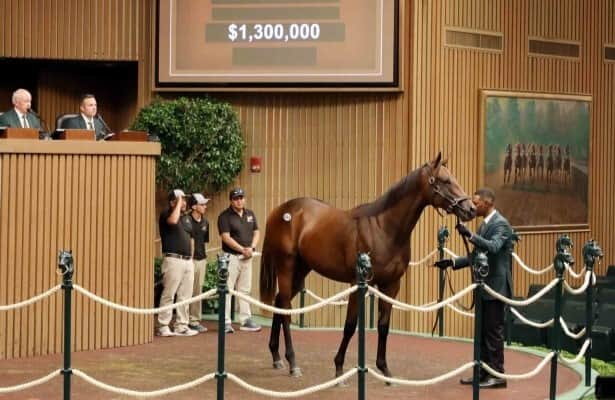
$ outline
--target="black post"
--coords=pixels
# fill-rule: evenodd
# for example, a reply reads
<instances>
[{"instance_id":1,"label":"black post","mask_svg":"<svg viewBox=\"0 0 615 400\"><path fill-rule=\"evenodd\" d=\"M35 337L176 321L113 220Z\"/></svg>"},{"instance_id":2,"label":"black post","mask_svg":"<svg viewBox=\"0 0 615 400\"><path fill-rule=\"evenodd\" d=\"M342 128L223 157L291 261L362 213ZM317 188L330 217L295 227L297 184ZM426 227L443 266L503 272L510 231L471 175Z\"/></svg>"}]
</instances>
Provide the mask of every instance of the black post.
<instances>
[{"instance_id":1,"label":"black post","mask_svg":"<svg viewBox=\"0 0 615 400\"><path fill-rule=\"evenodd\" d=\"M72 251L61 250L58 255L58 265L61 270L63 278L62 288L64 289L64 360L62 372L63 378L63 400L69 400L71 397L71 377L72 373L71 362L71 338L72 334L71 329L71 297L73 286L72 280L74 269Z\"/></svg>"},{"instance_id":2,"label":"black post","mask_svg":"<svg viewBox=\"0 0 615 400\"><path fill-rule=\"evenodd\" d=\"M567 235L563 235L557 240L556 245L557 254L554 258L554 268L556 273L556 277L559 281L555 287L555 301L554 320L552 330L552 348L554 355L551 361L550 390L550 400L556 400L557 367L557 363L561 347L561 335L562 329L560 320L562 305L562 292L563 282L562 280L566 264L573 265L574 260L569 252L570 247L572 247L572 241Z\"/></svg>"},{"instance_id":3,"label":"black post","mask_svg":"<svg viewBox=\"0 0 615 400\"><path fill-rule=\"evenodd\" d=\"M357 294L358 318L358 400L365 400L365 375L367 371L365 367L365 294L367 290L367 280L371 273L371 261L369 257L366 253L359 253L357 261L357 274L358 290Z\"/></svg>"},{"instance_id":4,"label":"black post","mask_svg":"<svg viewBox=\"0 0 615 400\"><path fill-rule=\"evenodd\" d=\"M303 287L300 291L300 308L303 308L305 305L305 297L306 289ZM299 324L300 328L304 328L304 313L301 313L299 319Z\"/></svg>"},{"instance_id":5,"label":"black post","mask_svg":"<svg viewBox=\"0 0 615 400\"><path fill-rule=\"evenodd\" d=\"M216 373L217 385L217 400L224 400L224 381L226 377L224 362L225 358L225 311L226 305L225 297L228 292L227 284L229 259L227 254L223 254L217 256L218 268L218 297L219 301L218 320L218 368Z\"/></svg>"},{"instance_id":6,"label":"black post","mask_svg":"<svg viewBox=\"0 0 615 400\"><path fill-rule=\"evenodd\" d=\"M473 391L473 400L478 400L480 387L479 383L481 371L481 357L482 327L482 323L484 279L488 274L488 260L486 254L482 252L477 252L474 258L473 272L477 286L475 290L475 309L474 332L474 346Z\"/></svg>"},{"instance_id":7,"label":"black post","mask_svg":"<svg viewBox=\"0 0 615 400\"><path fill-rule=\"evenodd\" d=\"M583 248L583 255L584 263L590 275L590 281L586 291L586 330L585 339L590 340L590 344L585 354L585 386L591 386L591 364L592 334L594 314L593 299L593 271L595 260L596 258L600 259L604 256L602 250L596 241L592 239L585 244Z\"/></svg>"},{"instance_id":8,"label":"black post","mask_svg":"<svg viewBox=\"0 0 615 400\"><path fill-rule=\"evenodd\" d=\"M230 312L230 317L231 321L234 321L235 319L235 298L232 294L231 296L230 307L231 307Z\"/></svg>"},{"instance_id":9,"label":"black post","mask_svg":"<svg viewBox=\"0 0 615 400\"><path fill-rule=\"evenodd\" d=\"M375 298L374 294L370 292L369 295L369 328L370 330L374 329L374 323L375 303Z\"/></svg>"},{"instance_id":10,"label":"black post","mask_svg":"<svg viewBox=\"0 0 615 400\"><path fill-rule=\"evenodd\" d=\"M447 239L449 235L449 232L446 226L442 226L438 231L437 239L438 243L438 254L439 260L444 260L444 246ZM441 268L439 268L438 291L438 302L443 300L445 285L445 271ZM438 329L438 333L441 338L444 334L444 311L443 306L437 310Z\"/></svg>"}]
</instances>

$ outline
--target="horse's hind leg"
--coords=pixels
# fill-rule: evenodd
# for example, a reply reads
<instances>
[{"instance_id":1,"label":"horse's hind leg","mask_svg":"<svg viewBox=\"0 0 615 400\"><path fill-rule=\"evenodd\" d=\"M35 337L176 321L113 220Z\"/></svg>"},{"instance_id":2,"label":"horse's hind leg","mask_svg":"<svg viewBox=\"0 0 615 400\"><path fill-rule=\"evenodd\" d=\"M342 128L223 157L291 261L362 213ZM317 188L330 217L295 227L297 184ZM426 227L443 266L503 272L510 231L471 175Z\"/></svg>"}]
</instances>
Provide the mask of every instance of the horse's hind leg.
<instances>
[{"instance_id":1,"label":"horse's hind leg","mask_svg":"<svg viewBox=\"0 0 615 400\"><path fill-rule=\"evenodd\" d=\"M273 367L276 369L282 369L284 365L279 353L279 341L280 331L283 319L282 315L274 313L273 318L271 331L270 335L269 348L271 352L273 360ZM280 308L281 303L279 299L279 293L275 299L274 307Z\"/></svg>"},{"instance_id":2,"label":"horse's hind leg","mask_svg":"<svg viewBox=\"0 0 615 400\"><path fill-rule=\"evenodd\" d=\"M380 299L378 306L379 313L378 318L378 342L376 366L382 372L384 376L391 377L392 375L388 367L386 359L386 348L389 331L390 321L390 317L392 306L391 304ZM398 281L385 288L381 288L381 291L389 297L395 298L399 292L400 282Z\"/></svg>"}]
</instances>

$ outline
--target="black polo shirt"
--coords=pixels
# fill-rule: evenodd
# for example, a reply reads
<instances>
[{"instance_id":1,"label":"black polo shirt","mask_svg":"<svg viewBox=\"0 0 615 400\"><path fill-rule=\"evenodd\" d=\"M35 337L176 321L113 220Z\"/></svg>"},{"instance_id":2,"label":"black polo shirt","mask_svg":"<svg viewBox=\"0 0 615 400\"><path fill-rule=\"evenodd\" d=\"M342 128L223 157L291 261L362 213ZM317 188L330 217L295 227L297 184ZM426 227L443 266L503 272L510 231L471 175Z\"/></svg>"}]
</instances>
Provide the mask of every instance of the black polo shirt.
<instances>
[{"instance_id":1,"label":"black polo shirt","mask_svg":"<svg viewBox=\"0 0 615 400\"><path fill-rule=\"evenodd\" d=\"M203 217L200 221L195 220L191 213L189 219L190 226L186 230L190 232L192 237L194 241L194 253L193 258L196 260L202 260L206 258L206 248L205 244L209 242L209 224L207 219Z\"/></svg>"},{"instance_id":2,"label":"black polo shirt","mask_svg":"<svg viewBox=\"0 0 615 400\"><path fill-rule=\"evenodd\" d=\"M251 247L254 231L258 229L257 221L254 213L248 209L244 209L241 218L230 206L218 216L218 229L220 234L228 232L231 238L238 242L242 247ZM222 246L223 251L232 254L242 254L226 245L223 241Z\"/></svg>"},{"instance_id":3,"label":"black polo shirt","mask_svg":"<svg viewBox=\"0 0 615 400\"><path fill-rule=\"evenodd\" d=\"M173 253L185 256L191 256L191 241L190 232L186 230L189 225L191 228L190 220L190 216L180 216L180 219L177 224L168 224L167 220L172 211L171 209L161 212L159 220L159 228L162 245L162 253Z\"/></svg>"}]
</instances>

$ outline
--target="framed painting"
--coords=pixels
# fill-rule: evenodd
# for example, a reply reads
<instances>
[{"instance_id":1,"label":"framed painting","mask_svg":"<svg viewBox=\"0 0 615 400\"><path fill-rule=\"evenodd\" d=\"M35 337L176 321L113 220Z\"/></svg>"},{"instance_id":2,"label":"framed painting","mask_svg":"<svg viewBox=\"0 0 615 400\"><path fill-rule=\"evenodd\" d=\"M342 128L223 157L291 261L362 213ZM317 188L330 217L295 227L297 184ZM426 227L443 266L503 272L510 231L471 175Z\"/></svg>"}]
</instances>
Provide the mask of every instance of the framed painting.
<instances>
[{"instance_id":1,"label":"framed painting","mask_svg":"<svg viewBox=\"0 0 615 400\"><path fill-rule=\"evenodd\" d=\"M589 229L589 212L588 208L591 113L591 96L582 96L482 90L480 102L481 118L480 152L483 162L480 171L479 181L496 192L496 207L509 221L517 231L572 231Z\"/></svg>"}]
</instances>

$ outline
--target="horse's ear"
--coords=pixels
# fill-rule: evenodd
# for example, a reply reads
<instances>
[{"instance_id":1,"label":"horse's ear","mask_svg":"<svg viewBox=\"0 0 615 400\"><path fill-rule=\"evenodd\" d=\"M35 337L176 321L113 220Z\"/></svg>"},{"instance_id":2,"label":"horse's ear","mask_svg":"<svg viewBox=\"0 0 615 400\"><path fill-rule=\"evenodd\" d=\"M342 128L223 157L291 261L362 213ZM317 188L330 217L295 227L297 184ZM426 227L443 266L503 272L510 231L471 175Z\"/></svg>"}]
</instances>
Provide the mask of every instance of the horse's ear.
<instances>
[{"instance_id":1,"label":"horse's ear","mask_svg":"<svg viewBox=\"0 0 615 400\"><path fill-rule=\"evenodd\" d=\"M442 155L441 151L439 151L435 158L432 160L431 165L433 170L437 170L439 168L442 163Z\"/></svg>"}]
</instances>

